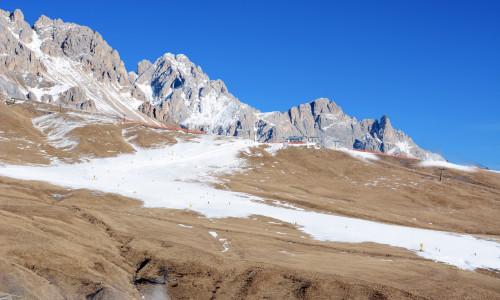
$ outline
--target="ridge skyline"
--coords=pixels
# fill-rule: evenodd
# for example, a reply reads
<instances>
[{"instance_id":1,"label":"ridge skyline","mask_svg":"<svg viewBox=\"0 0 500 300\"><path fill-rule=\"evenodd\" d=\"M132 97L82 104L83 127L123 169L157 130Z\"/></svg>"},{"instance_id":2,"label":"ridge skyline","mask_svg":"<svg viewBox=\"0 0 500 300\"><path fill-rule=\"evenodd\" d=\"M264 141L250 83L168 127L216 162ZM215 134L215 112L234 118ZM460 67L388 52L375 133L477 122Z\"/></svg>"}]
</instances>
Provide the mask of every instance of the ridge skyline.
<instances>
[{"instance_id":1,"label":"ridge skyline","mask_svg":"<svg viewBox=\"0 0 500 300\"><path fill-rule=\"evenodd\" d=\"M210 60L204 60L191 46L181 52L196 64L202 66L203 70L213 78L221 78L226 84L230 92L243 102L264 112L273 111L283 111L300 104L307 103L321 97L325 97L334 101L342 108L344 112L359 119L379 117L385 115L389 116L396 128L402 129L422 147L441 154L450 161L463 163L467 160L462 157L469 157L468 161L477 161L493 169L500 169L498 162L492 155L471 155L473 151L491 153L500 148L495 142L490 140L487 144L476 148L481 135L487 134L495 136L500 128L493 117L489 117L491 110L485 111L483 106L494 102L487 102L475 101L476 105L469 108L470 113L468 118L464 117L457 106L449 106L445 109L437 107L433 108L431 102L436 99L422 100L415 104L410 100L394 104L392 100L377 101L372 99L360 100L357 92L350 97L342 97L341 93L334 95L320 91L326 90L320 82L314 86L315 91L311 92L311 96L301 97L304 92L291 83L290 89L298 91L293 99L302 99L301 101L290 99L285 95L285 101L274 98L273 94L265 93L267 84L259 85L257 90L262 90L265 96L256 101L254 97L247 97L245 91L242 92L239 84L235 82L232 72L227 75L221 74L228 68L226 64L222 64L217 68L213 68L213 64L218 62L217 56ZM60 18L66 22L72 22L89 27L99 32L110 45L120 53L120 57L125 63L128 72L137 69L133 67L140 59L133 64L129 62L133 59L127 53L131 51L117 44L114 36L108 34L106 28L99 28L99 22L85 22L77 21L63 13L56 16L49 11L41 13L52 18ZM25 19L32 25L34 16L29 12L32 8L23 7L22 2L14 4L21 9L25 15ZM472 141L466 144L461 137L465 134L472 137ZM241 68L239 73L248 73L255 74L252 69ZM177 53L175 47L169 47L163 53ZM144 57L152 62L156 59L148 52ZM309 79L305 78L313 75L305 74L304 85L308 85ZM262 62L248 58L260 67ZM362 86L361 82L358 87L369 90L370 86ZM271 60L277 58L271 53L267 53ZM13 11L11 7L1 7L6 10ZM262 82L268 77L264 73ZM228 61L233 61L233 57L228 57ZM419 113L423 109L427 114ZM436 114L444 117L435 118ZM459 153L452 156L448 153ZM310 80L318 80L317 76ZM256 88L251 84L247 84L252 88ZM84 17L76 14L72 16ZM290 92L283 90L283 94ZM408 127L406 123L413 123ZM271 67L264 72L275 68ZM446 118L445 114L452 115ZM493 61L492 67L497 63ZM114 21L116 16L111 16ZM175 44L171 39L170 43ZM280 89L276 88L279 94ZM181 44L176 47L181 48ZM104 9L102 13L108 10Z\"/></svg>"}]
</instances>

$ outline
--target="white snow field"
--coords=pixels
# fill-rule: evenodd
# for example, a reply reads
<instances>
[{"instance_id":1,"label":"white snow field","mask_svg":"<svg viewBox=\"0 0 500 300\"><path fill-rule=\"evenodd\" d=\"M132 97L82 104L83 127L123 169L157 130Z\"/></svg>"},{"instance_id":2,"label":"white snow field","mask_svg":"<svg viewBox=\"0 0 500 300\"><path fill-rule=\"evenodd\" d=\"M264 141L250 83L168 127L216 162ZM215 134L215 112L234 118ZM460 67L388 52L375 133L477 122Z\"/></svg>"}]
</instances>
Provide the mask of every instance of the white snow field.
<instances>
[{"instance_id":1,"label":"white snow field","mask_svg":"<svg viewBox=\"0 0 500 300\"><path fill-rule=\"evenodd\" d=\"M247 217L253 214L265 216L293 224L297 223L300 230L319 240L357 243L364 242L372 242L406 248L426 258L456 266L463 269L488 268L500 270L500 241L480 239L473 236L385 224L297 209L291 205L287 207L277 207L264 204L261 198L249 195L216 189L209 184L215 180L213 173L232 173L244 167L244 160L237 158L239 152L249 153L248 148L259 144L249 140L208 136L201 136L189 142L180 141L174 146L157 149L137 149L136 154L126 154L114 158L96 159L82 164L61 164L49 166L22 166L10 165L0 168L0 175L28 180L39 180L62 186L73 188L82 188L123 195L143 200L146 207L160 207L178 209L191 209L211 218L236 217ZM419 251L422 242L424 252Z\"/></svg>"}]
</instances>

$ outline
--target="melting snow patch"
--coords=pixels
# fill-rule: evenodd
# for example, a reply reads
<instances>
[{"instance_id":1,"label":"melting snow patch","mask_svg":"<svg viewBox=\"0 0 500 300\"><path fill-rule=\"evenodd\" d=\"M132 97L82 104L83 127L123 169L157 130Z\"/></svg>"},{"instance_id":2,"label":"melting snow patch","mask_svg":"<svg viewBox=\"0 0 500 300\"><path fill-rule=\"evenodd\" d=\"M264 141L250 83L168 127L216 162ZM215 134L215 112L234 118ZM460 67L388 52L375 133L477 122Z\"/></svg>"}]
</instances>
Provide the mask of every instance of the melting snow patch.
<instances>
[{"instance_id":1,"label":"melting snow patch","mask_svg":"<svg viewBox=\"0 0 500 300\"><path fill-rule=\"evenodd\" d=\"M264 150L273 156L275 156L276 155L278 151L284 148L284 144L278 143L274 144L266 144L267 146Z\"/></svg>"},{"instance_id":2,"label":"melting snow patch","mask_svg":"<svg viewBox=\"0 0 500 300\"><path fill-rule=\"evenodd\" d=\"M225 252L229 250L228 243L229 243L226 238L220 238L219 241L223 242L223 244L224 250L220 251L224 253Z\"/></svg>"},{"instance_id":3,"label":"melting snow patch","mask_svg":"<svg viewBox=\"0 0 500 300\"><path fill-rule=\"evenodd\" d=\"M409 143L408 141L403 141L405 142L398 142L396 143L396 147L400 150L402 154L410 156L412 148L413 148Z\"/></svg>"},{"instance_id":4,"label":"melting snow patch","mask_svg":"<svg viewBox=\"0 0 500 300\"><path fill-rule=\"evenodd\" d=\"M444 161L439 161L427 160L425 161L421 161L418 165L422 167L439 167L443 168L454 169L467 172L476 172L478 168L470 166L465 166L454 164Z\"/></svg>"},{"instance_id":5,"label":"melting snow patch","mask_svg":"<svg viewBox=\"0 0 500 300\"><path fill-rule=\"evenodd\" d=\"M217 238L217 233L214 231L209 231L209 234L213 236L215 238Z\"/></svg>"},{"instance_id":6,"label":"melting snow patch","mask_svg":"<svg viewBox=\"0 0 500 300\"><path fill-rule=\"evenodd\" d=\"M47 140L49 144L57 148L64 148L64 150L70 150L78 145L78 139L72 138L68 135L71 131L77 128L92 124L114 123L113 119L106 117L98 116L89 114L81 115L71 112L63 114L54 113L35 118L32 120L33 126L47 135Z\"/></svg>"},{"instance_id":7,"label":"melting snow patch","mask_svg":"<svg viewBox=\"0 0 500 300\"><path fill-rule=\"evenodd\" d=\"M274 204L280 207L290 208L295 210L299 210L303 211L305 209L299 208L293 205L286 202L276 200L271 202L275 203ZM294 198L296 197L291 196Z\"/></svg>"},{"instance_id":8,"label":"melting snow patch","mask_svg":"<svg viewBox=\"0 0 500 300\"><path fill-rule=\"evenodd\" d=\"M270 224L281 225L283 224L281 223L269 221L268 223Z\"/></svg>"},{"instance_id":9,"label":"melting snow patch","mask_svg":"<svg viewBox=\"0 0 500 300\"><path fill-rule=\"evenodd\" d=\"M192 228L192 226L182 224L178 224L179 226L187 228Z\"/></svg>"},{"instance_id":10,"label":"melting snow patch","mask_svg":"<svg viewBox=\"0 0 500 300\"><path fill-rule=\"evenodd\" d=\"M364 152L353 150L346 148L341 148L337 150L345 153L353 157L363 161L368 162L371 160L379 160L379 158L376 154L372 153Z\"/></svg>"}]
</instances>

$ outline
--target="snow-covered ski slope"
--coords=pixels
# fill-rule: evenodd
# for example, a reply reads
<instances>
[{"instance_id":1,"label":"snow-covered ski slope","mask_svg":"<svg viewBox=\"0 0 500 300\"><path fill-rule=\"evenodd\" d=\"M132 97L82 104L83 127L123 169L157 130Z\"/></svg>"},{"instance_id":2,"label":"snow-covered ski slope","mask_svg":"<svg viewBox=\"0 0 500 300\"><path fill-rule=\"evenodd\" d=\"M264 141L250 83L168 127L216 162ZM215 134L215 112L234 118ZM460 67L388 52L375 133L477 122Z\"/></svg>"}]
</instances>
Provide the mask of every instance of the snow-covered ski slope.
<instances>
[{"instance_id":1,"label":"snow-covered ski slope","mask_svg":"<svg viewBox=\"0 0 500 300\"><path fill-rule=\"evenodd\" d=\"M72 188L83 188L124 195L142 200L147 207L161 207L177 209L191 209L211 218L236 217L246 217L250 215L262 215L297 225L298 229L319 240L357 243L362 242L372 242L406 248L426 258L456 266L464 269L487 268L500 270L500 241L480 239L473 236L385 224L368 221L303 210L286 204L278 206L267 205L260 198L250 195L215 189L209 184L217 179L212 175L219 173L231 173L245 167L245 161L237 156L242 152L249 152L249 148L260 145L249 140L208 136L199 136L188 142L179 140L174 146L157 149L137 149L136 153L123 155L112 158L98 159L81 164L62 164L45 167L8 165L0 169L0 175L29 180L40 180ZM421 242L424 248L423 252L419 251Z\"/></svg>"}]
</instances>

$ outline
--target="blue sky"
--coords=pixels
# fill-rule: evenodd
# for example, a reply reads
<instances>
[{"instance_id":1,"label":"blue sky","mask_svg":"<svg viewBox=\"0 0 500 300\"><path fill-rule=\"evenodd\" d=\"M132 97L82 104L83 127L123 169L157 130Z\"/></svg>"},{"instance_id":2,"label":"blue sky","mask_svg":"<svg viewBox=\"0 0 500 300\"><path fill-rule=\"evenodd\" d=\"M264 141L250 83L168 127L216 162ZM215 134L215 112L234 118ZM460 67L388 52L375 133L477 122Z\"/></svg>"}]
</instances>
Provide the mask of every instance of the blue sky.
<instances>
[{"instance_id":1,"label":"blue sky","mask_svg":"<svg viewBox=\"0 0 500 300\"><path fill-rule=\"evenodd\" d=\"M232 93L242 101L264 111L283 110L321 97L332 99L348 114L357 118L379 118L384 114L388 115L394 127L403 130L421 147L440 153L452 162L465 163L476 162L500 171L500 17L500 1L250 1L123 1L110 3L106 1L17 1L2 2L0 8L11 11L20 7L30 25L42 14L87 26L98 31L111 46L118 50L128 70L135 70L137 62L143 59L153 60L167 52L185 54L213 79L222 79Z\"/></svg>"}]
</instances>

